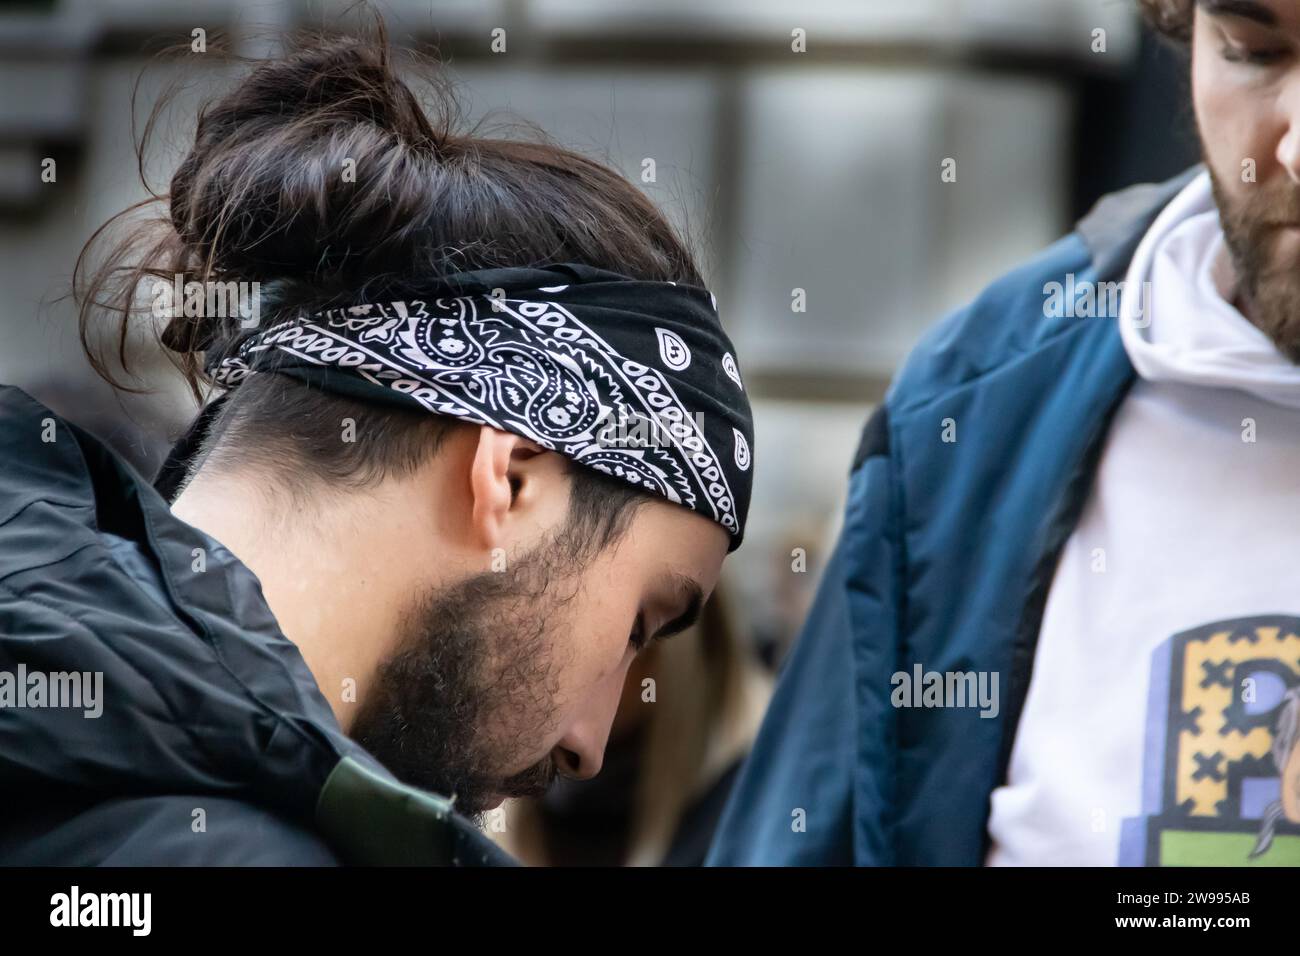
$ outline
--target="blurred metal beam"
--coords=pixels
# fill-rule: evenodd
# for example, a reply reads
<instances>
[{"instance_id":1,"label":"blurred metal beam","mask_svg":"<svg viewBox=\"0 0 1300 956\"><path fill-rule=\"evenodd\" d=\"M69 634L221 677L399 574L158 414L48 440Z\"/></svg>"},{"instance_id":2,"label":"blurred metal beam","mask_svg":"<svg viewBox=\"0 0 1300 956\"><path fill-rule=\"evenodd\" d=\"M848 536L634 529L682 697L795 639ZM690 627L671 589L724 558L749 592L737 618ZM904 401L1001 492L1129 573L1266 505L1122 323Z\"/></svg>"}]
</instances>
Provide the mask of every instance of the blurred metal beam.
<instances>
[{"instance_id":1,"label":"blurred metal beam","mask_svg":"<svg viewBox=\"0 0 1300 956\"><path fill-rule=\"evenodd\" d=\"M826 371L817 372L801 370L747 369L745 373L746 388L755 400L772 400L860 405L864 407L881 403L891 379L885 375L863 375Z\"/></svg>"}]
</instances>

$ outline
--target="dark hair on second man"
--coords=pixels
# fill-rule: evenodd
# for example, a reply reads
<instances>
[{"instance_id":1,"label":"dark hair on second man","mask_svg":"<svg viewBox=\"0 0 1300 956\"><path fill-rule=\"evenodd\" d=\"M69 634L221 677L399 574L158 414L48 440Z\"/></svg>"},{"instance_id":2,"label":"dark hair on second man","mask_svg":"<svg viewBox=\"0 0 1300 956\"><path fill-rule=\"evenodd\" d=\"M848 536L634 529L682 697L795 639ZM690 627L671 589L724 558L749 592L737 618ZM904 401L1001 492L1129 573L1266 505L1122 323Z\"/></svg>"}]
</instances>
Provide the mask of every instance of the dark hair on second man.
<instances>
[{"instance_id":1,"label":"dark hair on second man","mask_svg":"<svg viewBox=\"0 0 1300 956\"><path fill-rule=\"evenodd\" d=\"M1179 44L1187 44L1191 43L1195 12L1195 0L1138 0L1142 15L1147 24L1159 34Z\"/></svg>"}]
</instances>

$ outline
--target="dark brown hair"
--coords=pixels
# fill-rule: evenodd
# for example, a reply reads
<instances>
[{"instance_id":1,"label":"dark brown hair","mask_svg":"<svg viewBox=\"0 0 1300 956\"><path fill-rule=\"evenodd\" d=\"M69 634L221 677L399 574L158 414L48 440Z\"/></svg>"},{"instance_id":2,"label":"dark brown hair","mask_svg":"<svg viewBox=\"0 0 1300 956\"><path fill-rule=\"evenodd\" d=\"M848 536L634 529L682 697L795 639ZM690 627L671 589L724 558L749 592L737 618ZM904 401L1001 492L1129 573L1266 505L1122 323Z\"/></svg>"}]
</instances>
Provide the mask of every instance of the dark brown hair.
<instances>
[{"instance_id":1,"label":"dark brown hair","mask_svg":"<svg viewBox=\"0 0 1300 956\"><path fill-rule=\"evenodd\" d=\"M1195 10L1195 0L1138 0L1143 17L1147 24L1158 33L1180 44L1189 44L1192 38Z\"/></svg>"},{"instance_id":2,"label":"dark brown hair","mask_svg":"<svg viewBox=\"0 0 1300 956\"><path fill-rule=\"evenodd\" d=\"M551 143L535 128L530 139L494 138L463 129L454 90L433 63L407 55L402 65L427 77L432 108L427 111L401 77L381 24L373 37L298 37L283 56L258 63L236 87L200 110L193 145L175 171L168 190L132 207L97 231L79 258L74 279L83 344L98 373L120 388L133 388L113 367L128 371L128 326L140 315L142 282L261 282L261 321L274 322L278 314L359 299L375 289L464 270L575 261L645 279L704 285L686 244L649 200L632 184L605 165ZM305 464L319 478L360 483L407 470L435 449L446 419L326 395L280 375L255 375L233 392L209 430L201 458L224 468L226 463ZM158 336L198 399L208 384L199 353L221 348L237 334L238 316L172 319ZM161 113L161 101L151 114L138 148L143 179L145 145ZM338 441L343 418L356 422L356 442ZM112 327L106 356L100 327L106 320ZM592 488L604 477L578 468Z\"/></svg>"}]
</instances>

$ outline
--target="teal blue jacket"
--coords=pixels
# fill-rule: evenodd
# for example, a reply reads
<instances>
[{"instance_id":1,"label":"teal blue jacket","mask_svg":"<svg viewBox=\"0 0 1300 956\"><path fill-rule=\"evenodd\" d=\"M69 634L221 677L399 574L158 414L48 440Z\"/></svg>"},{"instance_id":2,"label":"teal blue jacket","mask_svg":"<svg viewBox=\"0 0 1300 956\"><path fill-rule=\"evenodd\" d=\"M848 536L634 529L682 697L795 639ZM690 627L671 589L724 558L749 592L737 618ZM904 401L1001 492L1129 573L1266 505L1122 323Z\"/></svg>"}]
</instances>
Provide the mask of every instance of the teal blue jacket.
<instances>
[{"instance_id":1,"label":"teal blue jacket","mask_svg":"<svg viewBox=\"0 0 1300 956\"><path fill-rule=\"evenodd\" d=\"M723 815L709 858L712 865L979 865L986 855L990 793L1004 781L1056 558L1079 517L1112 416L1135 377L1112 314L1084 318L1046 307L1054 283L1079 290L1122 279L1133 252L1155 216L1193 174L1193 170L1164 185L1136 187L1105 199L1070 234L987 289L924 336L870 419L853 462L844 525L804 629L790 654L756 743ZM897 708L891 705L892 675L919 664L926 670L998 673L998 716L987 719L975 708Z\"/></svg>"}]
</instances>

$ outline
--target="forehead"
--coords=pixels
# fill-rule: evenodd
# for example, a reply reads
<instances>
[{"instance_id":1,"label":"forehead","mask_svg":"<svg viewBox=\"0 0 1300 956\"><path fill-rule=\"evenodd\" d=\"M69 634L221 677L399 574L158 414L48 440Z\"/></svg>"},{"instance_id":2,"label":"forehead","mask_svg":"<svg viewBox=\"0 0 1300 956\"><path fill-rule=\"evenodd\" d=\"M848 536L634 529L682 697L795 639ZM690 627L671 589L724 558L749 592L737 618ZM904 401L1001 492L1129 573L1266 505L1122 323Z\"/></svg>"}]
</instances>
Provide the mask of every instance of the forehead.
<instances>
[{"instance_id":1,"label":"forehead","mask_svg":"<svg viewBox=\"0 0 1300 956\"><path fill-rule=\"evenodd\" d=\"M714 585L731 541L730 534L718 524L687 508L662 500L651 500L639 509L626 537L622 556L648 573L658 574L670 583L680 583L681 576L694 580L706 595Z\"/></svg>"}]
</instances>

